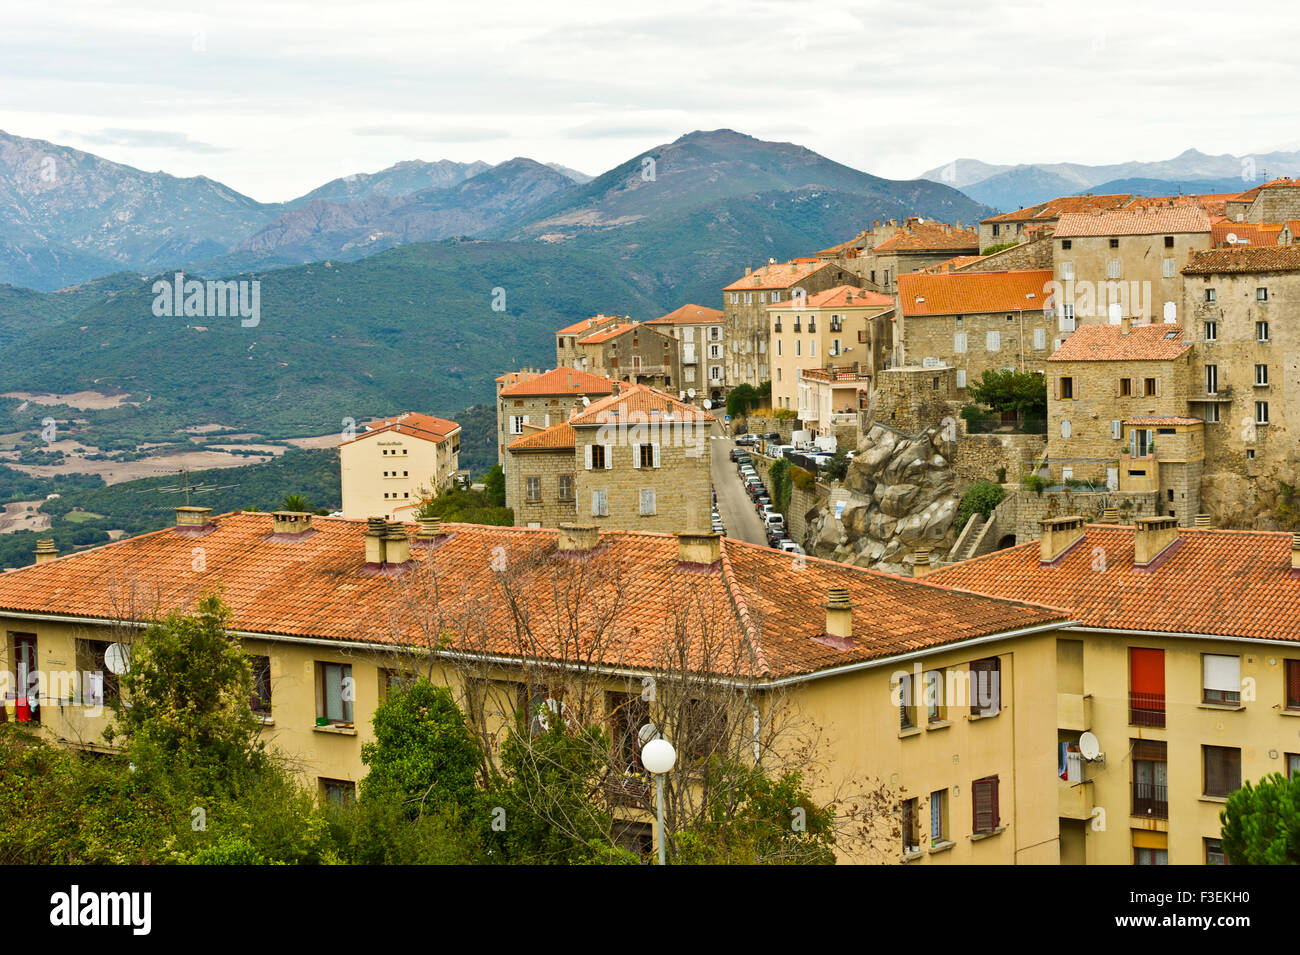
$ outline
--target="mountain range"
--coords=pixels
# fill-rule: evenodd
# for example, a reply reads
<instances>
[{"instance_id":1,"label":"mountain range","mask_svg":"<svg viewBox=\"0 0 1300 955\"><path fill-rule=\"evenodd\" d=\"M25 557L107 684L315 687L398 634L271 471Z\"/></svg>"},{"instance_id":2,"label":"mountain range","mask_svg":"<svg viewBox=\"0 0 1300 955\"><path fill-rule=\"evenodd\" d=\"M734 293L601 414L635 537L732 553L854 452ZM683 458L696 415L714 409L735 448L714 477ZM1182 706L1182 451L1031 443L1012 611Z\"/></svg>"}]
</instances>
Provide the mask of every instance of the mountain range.
<instances>
[{"instance_id":1,"label":"mountain range","mask_svg":"<svg viewBox=\"0 0 1300 955\"><path fill-rule=\"evenodd\" d=\"M1005 212L1060 196L1091 192L1096 194L1134 192L1151 195L1240 192L1270 178L1300 175L1300 151L1278 151L1240 156L1228 154L1208 155L1192 148L1171 159L1151 162L1136 161L1114 164L1047 163L1012 165L995 165L972 159L960 159L924 172L921 178L953 186L972 198Z\"/></svg>"}]
</instances>

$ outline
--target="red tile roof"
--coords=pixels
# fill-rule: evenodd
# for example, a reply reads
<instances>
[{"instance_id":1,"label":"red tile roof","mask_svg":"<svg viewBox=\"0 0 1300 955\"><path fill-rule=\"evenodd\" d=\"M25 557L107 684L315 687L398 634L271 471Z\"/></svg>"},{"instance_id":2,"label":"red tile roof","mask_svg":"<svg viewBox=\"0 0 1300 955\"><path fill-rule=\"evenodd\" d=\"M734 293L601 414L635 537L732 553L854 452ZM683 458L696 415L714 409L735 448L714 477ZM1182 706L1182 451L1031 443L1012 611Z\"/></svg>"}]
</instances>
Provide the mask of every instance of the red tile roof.
<instances>
[{"instance_id":1,"label":"red tile roof","mask_svg":"<svg viewBox=\"0 0 1300 955\"><path fill-rule=\"evenodd\" d=\"M664 315L646 322L651 325L678 325L711 324L722 323L725 314L720 310L692 304L686 304Z\"/></svg>"},{"instance_id":2,"label":"red tile roof","mask_svg":"<svg viewBox=\"0 0 1300 955\"><path fill-rule=\"evenodd\" d=\"M969 255L965 256L957 256L918 271L930 274L936 274L945 273L961 269L983 260L987 256L977 255Z\"/></svg>"},{"instance_id":3,"label":"red tile roof","mask_svg":"<svg viewBox=\"0 0 1300 955\"><path fill-rule=\"evenodd\" d=\"M1141 416L1123 419L1123 424L1134 424L1156 426L1192 426L1205 424L1202 419L1177 416Z\"/></svg>"},{"instance_id":4,"label":"red tile roof","mask_svg":"<svg viewBox=\"0 0 1300 955\"><path fill-rule=\"evenodd\" d=\"M708 412L643 384L623 386L618 394L594 402L579 414L570 419L569 423L575 426L592 426L610 424L625 420L632 414L644 415L647 422L660 420L710 422L716 420Z\"/></svg>"},{"instance_id":5,"label":"red tile roof","mask_svg":"<svg viewBox=\"0 0 1300 955\"><path fill-rule=\"evenodd\" d=\"M543 374L502 390L501 397L547 396L572 395L606 395L611 393L613 380L607 377L593 374L582 370L562 368L548 371Z\"/></svg>"},{"instance_id":6,"label":"red tile roof","mask_svg":"<svg viewBox=\"0 0 1300 955\"><path fill-rule=\"evenodd\" d=\"M913 224L906 230L874 246L874 254L919 251L949 251L968 250L979 251L978 231L971 229L958 229L943 223L928 221Z\"/></svg>"},{"instance_id":7,"label":"red tile roof","mask_svg":"<svg viewBox=\"0 0 1300 955\"><path fill-rule=\"evenodd\" d=\"M562 422L531 434L522 436L507 445L507 450L513 453L567 449L571 450L576 448L576 432L568 422Z\"/></svg>"},{"instance_id":8,"label":"red tile roof","mask_svg":"<svg viewBox=\"0 0 1300 955\"><path fill-rule=\"evenodd\" d=\"M1211 232L1210 218L1202 207L1190 205L1146 207L1135 205L1121 210L1063 214L1058 220L1054 233L1056 238L1117 236L1122 235L1144 235Z\"/></svg>"},{"instance_id":9,"label":"red tile roof","mask_svg":"<svg viewBox=\"0 0 1300 955\"><path fill-rule=\"evenodd\" d=\"M594 317L588 318L557 330L556 335L570 335L581 334L606 325L612 322L619 322L623 320L616 316L608 316L601 314Z\"/></svg>"},{"instance_id":10,"label":"red tile roof","mask_svg":"<svg viewBox=\"0 0 1300 955\"><path fill-rule=\"evenodd\" d=\"M1126 336L1121 325L1087 324L1079 326L1047 360L1055 362L1076 361L1165 361L1177 359L1192 346L1182 340L1182 326L1176 323L1151 323L1131 326Z\"/></svg>"},{"instance_id":11,"label":"red tile roof","mask_svg":"<svg viewBox=\"0 0 1300 955\"><path fill-rule=\"evenodd\" d=\"M1291 574L1291 533L1180 529L1178 544L1156 569L1134 569L1134 527L1088 524L1085 543L1075 547L1050 566L1041 566L1039 544L1032 542L939 569L924 579L969 591L1059 607L1086 626L1163 633L1203 634L1300 642L1300 576ZM1104 569L1098 570L1096 547L1105 555Z\"/></svg>"},{"instance_id":12,"label":"red tile roof","mask_svg":"<svg viewBox=\"0 0 1300 955\"><path fill-rule=\"evenodd\" d=\"M1214 224L1211 230L1211 247L1262 246L1276 246L1283 228L1281 224L1238 223L1225 221Z\"/></svg>"},{"instance_id":13,"label":"red tile roof","mask_svg":"<svg viewBox=\"0 0 1300 955\"><path fill-rule=\"evenodd\" d=\"M982 221L986 223L994 223L1035 220L1054 220L1067 213L1086 212L1096 209L1114 209L1121 208L1135 197L1130 194L1093 195L1060 197L1014 211L991 217Z\"/></svg>"},{"instance_id":14,"label":"red tile roof","mask_svg":"<svg viewBox=\"0 0 1300 955\"><path fill-rule=\"evenodd\" d=\"M219 589L232 613L232 629L244 633L425 646L422 623L431 611L447 622L447 648L513 659L522 650L511 605L529 621L528 655L537 660L572 661L573 626L583 635L600 633L600 664L652 671L672 667L680 632L709 632L718 649L711 669L744 678L798 676L823 669L1028 628L1051 629L1065 615L1044 608L955 592L930 584L809 557L801 571L792 574L789 554L723 538L720 561L708 568L679 564L677 539L665 533L602 531L598 547L580 560L556 556L557 531L444 523L442 543L434 548L413 547L406 578L362 575L366 522L315 517L306 538L291 542L272 538L270 514L236 513L215 518L216 529L203 538L206 570L192 571L194 539L169 529L83 551L0 576L0 612L118 619L125 606L114 582L149 593L152 608L189 608L204 594ZM852 646L842 651L821 643L829 588L846 587L855 605ZM412 604L415 594L437 593L437 608ZM430 574L440 583L437 588L408 586ZM695 639L691 667L707 667Z\"/></svg>"},{"instance_id":15,"label":"red tile roof","mask_svg":"<svg viewBox=\"0 0 1300 955\"><path fill-rule=\"evenodd\" d=\"M1186 275L1240 274L1295 271L1300 269L1300 245L1261 247L1239 246L1228 249L1215 249L1196 253L1189 264L1181 272Z\"/></svg>"},{"instance_id":16,"label":"red tile roof","mask_svg":"<svg viewBox=\"0 0 1300 955\"><path fill-rule=\"evenodd\" d=\"M957 272L936 274L907 273L897 276L900 304L904 317L992 312L1040 311L1046 306L1052 290L1053 272L1048 269L986 272Z\"/></svg>"},{"instance_id":17,"label":"red tile roof","mask_svg":"<svg viewBox=\"0 0 1300 955\"><path fill-rule=\"evenodd\" d=\"M616 325L596 332L578 340L578 344L599 344L621 335L636 328L640 327L641 323L637 322L630 322ZM658 332L652 329L651 331Z\"/></svg>"},{"instance_id":18,"label":"red tile roof","mask_svg":"<svg viewBox=\"0 0 1300 955\"><path fill-rule=\"evenodd\" d=\"M755 269L747 275L724 287L724 291L740 291L778 289L786 289L797 285L810 275L835 264L825 261L808 260L810 261L771 264Z\"/></svg>"},{"instance_id":19,"label":"red tile roof","mask_svg":"<svg viewBox=\"0 0 1300 955\"><path fill-rule=\"evenodd\" d=\"M409 435L436 443L440 443L460 430L460 426L453 421L419 413L409 412L394 417L369 423L365 426L367 430L358 434L350 440L341 442L342 446L383 433L397 433Z\"/></svg>"},{"instance_id":20,"label":"red tile roof","mask_svg":"<svg viewBox=\"0 0 1300 955\"><path fill-rule=\"evenodd\" d=\"M853 286L842 285L816 293L809 294L801 304L791 300L771 305L768 310L786 310L797 311L803 309L830 308L889 307L895 303L892 296L861 289Z\"/></svg>"}]
</instances>

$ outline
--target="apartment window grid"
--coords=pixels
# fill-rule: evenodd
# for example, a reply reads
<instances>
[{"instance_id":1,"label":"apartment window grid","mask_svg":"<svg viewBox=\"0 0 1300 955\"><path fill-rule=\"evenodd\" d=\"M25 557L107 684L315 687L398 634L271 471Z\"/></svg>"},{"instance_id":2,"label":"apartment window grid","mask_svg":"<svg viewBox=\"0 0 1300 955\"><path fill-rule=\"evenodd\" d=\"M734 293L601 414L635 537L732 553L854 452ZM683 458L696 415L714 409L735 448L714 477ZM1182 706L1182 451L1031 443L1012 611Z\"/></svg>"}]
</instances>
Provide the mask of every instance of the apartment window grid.
<instances>
[{"instance_id":1,"label":"apartment window grid","mask_svg":"<svg viewBox=\"0 0 1300 955\"><path fill-rule=\"evenodd\" d=\"M947 789L935 791L930 794L930 843L932 847L939 845L947 841L947 827L946 823L947 813Z\"/></svg>"}]
</instances>

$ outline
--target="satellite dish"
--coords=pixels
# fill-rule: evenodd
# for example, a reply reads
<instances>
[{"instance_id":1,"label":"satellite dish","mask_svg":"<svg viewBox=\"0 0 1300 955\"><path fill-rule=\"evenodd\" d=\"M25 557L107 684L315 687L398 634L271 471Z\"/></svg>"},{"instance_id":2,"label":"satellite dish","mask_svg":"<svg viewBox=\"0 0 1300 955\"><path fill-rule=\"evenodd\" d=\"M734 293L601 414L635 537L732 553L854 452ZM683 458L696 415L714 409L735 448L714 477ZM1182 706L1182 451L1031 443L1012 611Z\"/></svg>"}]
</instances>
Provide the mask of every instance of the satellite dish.
<instances>
[{"instance_id":1,"label":"satellite dish","mask_svg":"<svg viewBox=\"0 0 1300 955\"><path fill-rule=\"evenodd\" d=\"M1226 240L1229 245L1233 245L1237 244L1238 240L1238 236L1234 233L1230 233L1226 236Z\"/></svg>"},{"instance_id":2,"label":"satellite dish","mask_svg":"<svg viewBox=\"0 0 1300 955\"><path fill-rule=\"evenodd\" d=\"M655 724L651 723L647 723L638 730L637 734L639 745L643 747L647 743L654 739L659 737L659 731Z\"/></svg>"},{"instance_id":3,"label":"satellite dish","mask_svg":"<svg viewBox=\"0 0 1300 955\"><path fill-rule=\"evenodd\" d=\"M582 396L581 400L584 407L587 407L590 403L590 399L586 396Z\"/></svg>"},{"instance_id":4,"label":"satellite dish","mask_svg":"<svg viewBox=\"0 0 1300 955\"><path fill-rule=\"evenodd\" d=\"M710 399L704 399L703 404L702 402L704 410L708 410L712 408L712 403Z\"/></svg>"},{"instance_id":5,"label":"satellite dish","mask_svg":"<svg viewBox=\"0 0 1300 955\"><path fill-rule=\"evenodd\" d=\"M129 654L127 649L122 643L113 643L104 651L105 665L114 675L120 675L129 671Z\"/></svg>"},{"instance_id":6,"label":"satellite dish","mask_svg":"<svg viewBox=\"0 0 1300 955\"><path fill-rule=\"evenodd\" d=\"M1100 754L1100 746L1097 737L1091 731L1086 731L1080 736L1079 745L1080 752L1084 759L1091 761L1096 759Z\"/></svg>"},{"instance_id":7,"label":"satellite dish","mask_svg":"<svg viewBox=\"0 0 1300 955\"><path fill-rule=\"evenodd\" d=\"M692 399L694 399L696 395L696 392L694 388L688 388L687 391L687 395Z\"/></svg>"}]
</instances>

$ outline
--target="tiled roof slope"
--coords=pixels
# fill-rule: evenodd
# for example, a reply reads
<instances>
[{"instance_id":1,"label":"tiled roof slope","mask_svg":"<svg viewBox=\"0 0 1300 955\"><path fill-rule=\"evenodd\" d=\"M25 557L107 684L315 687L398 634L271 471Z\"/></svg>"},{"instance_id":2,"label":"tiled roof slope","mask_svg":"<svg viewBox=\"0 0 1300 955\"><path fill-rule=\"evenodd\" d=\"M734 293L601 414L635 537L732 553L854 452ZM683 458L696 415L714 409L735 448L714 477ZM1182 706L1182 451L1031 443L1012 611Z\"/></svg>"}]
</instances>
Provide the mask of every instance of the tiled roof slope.
<instances>
[{"instance_id":1,"label":"tiled roof slope","mask_svg":"<svg viewBox=\"0 0 1300 955\"><path fill-rule=\"evenodd\" d=\"M1047 360L1056 362L1069 361L1167 361L1180 357L1191 345L1183 341L1181 324L1173 323L1132 325L1126 335L1120 325L1090 324L1079 326Z\"/></svg>"},{"instance_id":2,"label":"tiled roof slope","mask_svg":"<svg viewBox=\"0 0 1300 955\"><path fill-rule=\"evenodd\" d=\"M599 344L621 335L638 327L641 323L635 322L615 325L598 331L579 339L577 344Z\"/></svg>"},{"instance_id":3,"label":"tiled roof slope","mask_svg":"<svg viewBox=\"0 0 1300 955\"><path fill-rule=\"evenodd\" d=\"M649 325L673 325L714 324L722 322L725 314L720 310L692 304L686 304L664 315L646 322Z\"/></svg>"},{"instance_id":4,"label":"tiled roof slope","mask_svg":"<svg viewBox=\"0 0 1300 955\"><path fill-rule=\"evenodd\" d=\"M363 576L365 521L313 518L314 533L294 543L271 539L270 514L237 513L216 518L216 529L202 539L207 571L192 572L194 539L168 529L77 553L0 576L0 611L117 619L130 588L145 596L148 607L185 608L218 586L233 615L232 628L240 632L380 643L416 642L429 613L436 611L452 630L452 647L490 655L517 656L508 593L530 623L527 641L534 659L573 659L560 643L571 635L567 614L575 610L582 635L600 635L602 664L649 670L665 669L678 626L700 635L708 627L721 650L710 669L750 678L796 676L839 665L1061 622L1062 613L1036 606L957 593L929 584L808 557L804 570L792 571L788 554L723 538L720 562L709 568L680 564L674 535L619 531L603 533L596 549L579 559L556 556L556 530L443 524L446 535L435 549L414 548L406 577ZM824 633L824 604L830 587L847 587L854 604L854 647L840 651L817 641ZM412 595L432 592L429 587L406 585L431 572L439 582L437 607L411 605Z\"/></svg>"},{"instance_id":5,"label":"tiled roof slope","mask_svg":"<svg viewBox=\"0 0 1300 955\"><path fill-rule=\"evenodd\" d=\"M958 229L946 224L935 222L912 223L909 228L874 246L873 253L883 253L917 251L957 251L965 249L978 250L979 240L977 231L970 229Z\"/></svg>"},{"instance_id":6,"label":"tiled roof slope","mask_svg":"<svg viewBox=\"0 0 1300 955\"><path fill-rule=\"evenodd\" d=\"M573 335L588 332L597 327L605 325L611 322L618 322L622 320L617 316L608 316L602 314L582 320L560 329L555 334L560 335Z\"/></svg>"},{"instance_id":7,"label":"tiled roof slope","mask_svg":"<svg viewBox=\"0 0 1300 955\"><path fill-rule=\"evenodd\" d=\"M1300 642L1300 578L1291 574L1291 534L1271 532L1180 529L1180 541L1154 571L1134 569L1134 527L1109 525L1087 525L1086 540L1049 567L1040 566L1040 544L1032 542L932 571L925 579L972 592L1058 606L1083 625L1150 632L1204 634ZM1098 570L1095 549L1100 547L1105 555L1104 570Z\"/></svg>"},{"instance_id":8,"label":"tiled roof slope","mask_svg":"<svg viewBox=\"0 0 1300 955\"><path fill-rule=\"evenodd\" d=\"M801 304L791 300L770 306L769 311L776 310L797 311L801 309L847 307L888 307L894 304L893 296L861 289L853 286L841 285L816 293L809 294Z\"/></svg>"},{"instance_id":9,"label":"tiled roof slope","mask_svg":"<svg viewBox=\"0 0 1300 955\"><path fill-rule=\"evenodd\" d=\"M1214 247L1243 245L1248 246L1276 246L1283 228L1283 224L1272 224L1225 222L1220 222L1213 225L1211 231L1211 243ZM1229 241L1229 236L1233 237L1233 241Z\"/></svg>"},{"instance_id":10,"label":"tiled roof slope","mask_svg":"<svg viewBox=\"0 0 1300 955\"><path fill-rule=\"evenodd\" d=\"M737 291L783 289L796 285L810 275L824 268L830 267L833 263L820 261L802 261L771 264L755 269L747 275L724 287L724 291Z\"/></svg>"},{"instance_id":11,"label":"tiled roof slope","mask_svg":"<svg viewBox=\"0 0 1300 955\"><path fill-rule=\"evenodd\" d=\"M1134 197L1130 194L1109 194L1060 197L1017 210L988 218L982 221L988 223L1032 220L1037 219L1055 219L1067 213L1086 212L1096 209L1112 209L1121 208Z\"/></svg>"},{"instance_id":12,"label":"tiled roof slope","mask_svg":"<svg viewBox=\"0 0 1300 955\"><path fill-rule=\"evenodd\" d=\"M1122 235L1145 235L1211 232L1211 222L1206 212L1198 206L1185 205L1169 207L1131 207L1120 210L1064 214L1060 217L1054 232L1056 238L1117 236Z\"/></svg>"},{"instance_id":13,"label":"tiled roof slope","mask_svg":"<svg viewBox=\"0 0 1300 955\"><path fill-rule=\"evenodd\" d=\"M576 369L561 368L551 370L541 375L503 389L501 393L502 398L533 396L579 395L605 395L611 393L613 382L610 378Z\"/></svg>"},{"instance_id":14,"label":"tiled roof slope","mask_svg":"<svg viewBox=\"0 0 1300 955\"><path fill-rule=\"evenodd\" d=\"M507 449L513 453L522 452L555 450L576 448L576 434L572 426L565 421L539 431L516 439L508 445Z\"/></svg>"},{"instance_id":15,"label":"tiled roof slope","mask_svg":"<svg viewBox=\"0 0 1300 955\"><path fill-rule=\"evenodd\" d=\"M1241 274L1300 270L1300 245L1268 247L1236 247L1228 249L1215 249L1196 253L1189 264L1181 271L1186 275Z\"/></svg>"},{"instance_id":16,"label":"tiled roof slope","mask_svg":"<svg viewBox=\"0 0 1300 955\"><path fill-rule=\"evenodd\" d=\"M937 274L908 273L897 276L899 300L904 317L992 312L1041 311L1047 303L1053 278L1052 270L1047 269L988 272L957 272Z\"/></svg>"},{"instance_id":17,"label":"tiled roof slope","mask_svg":"<svg viewBox=\"0 0 1300 955\"><path fill-rule=\"evenodd\" d=\"M693 405L681 401L648 386L637 384L623 387L619 394L595 401L579 414L570 419L570 424L576 426L611 424L627 420L634 414L642 415L644 421L656 421L660 420L710 422L715 420L712 415Z\"/></svg>"},{"instance_id":18,"label":"tiled roof slope","mask_svg":"<svg viewBox=\"0 0 1300 955\"><path fill-rule=\"evenodd\" d=\"M396 416L367 424L367 430L342 443L346 445L358 441L383 433L397 433L406 434L436 443L440 443L461 428L458 424L449 420L414 412L409 412Z\"/></svg>"}]
</instances>

